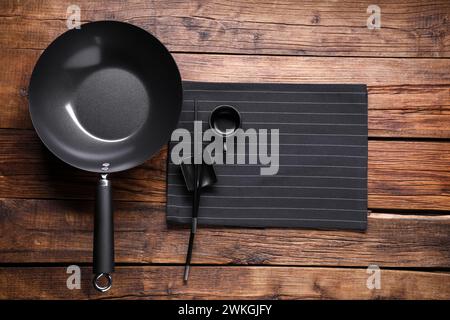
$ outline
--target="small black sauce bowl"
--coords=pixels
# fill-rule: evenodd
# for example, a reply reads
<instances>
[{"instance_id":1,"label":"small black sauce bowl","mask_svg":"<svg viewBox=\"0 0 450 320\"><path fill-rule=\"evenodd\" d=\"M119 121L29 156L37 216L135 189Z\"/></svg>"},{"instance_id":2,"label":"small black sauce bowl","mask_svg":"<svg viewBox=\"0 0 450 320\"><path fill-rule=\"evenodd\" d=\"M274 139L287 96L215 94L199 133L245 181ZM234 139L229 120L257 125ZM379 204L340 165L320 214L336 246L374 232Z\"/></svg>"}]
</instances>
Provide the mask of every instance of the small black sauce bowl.
<instances>
[{"instance_id":1,"label":"small black sauce bowl","mask_svg":"<svg viewBox=\"0 0 450 320\"><path fill-rule=\"evenodd\" d=\"M228 105L219 105L212 111L209 120L209 125L211 129L215 131L215 133L221 136L230 136L234 134L241 126L241 116L238 110L232 106Z\"/></svg>"}]
</instances>

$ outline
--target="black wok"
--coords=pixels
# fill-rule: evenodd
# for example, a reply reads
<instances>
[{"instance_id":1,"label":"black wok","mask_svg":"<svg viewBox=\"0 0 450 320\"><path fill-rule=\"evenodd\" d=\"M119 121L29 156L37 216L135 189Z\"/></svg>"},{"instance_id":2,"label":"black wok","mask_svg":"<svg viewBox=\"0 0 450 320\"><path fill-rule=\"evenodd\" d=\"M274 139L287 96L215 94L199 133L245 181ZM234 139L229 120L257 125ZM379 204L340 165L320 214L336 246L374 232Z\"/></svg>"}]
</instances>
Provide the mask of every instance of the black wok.
<instances>
[{"instance_id":1,"label":"black wok","mask_svg":"<svg viewBox=\"0 0 450 320\"><path fill-rule=\"evenodd\" d=\"M102 21L82 25L80 30L73 29L61 35L43 52L32 73L29 89L29 108L33 124L39 136L48 149L65 162L77 168L102 174L98 185L94 233L94 254L93 258L94 284L99 291L109 290L112 282L111 274L114 268L113 220L111 200L111 185L107 174L128 169L142 163L160 149L168 140L178 121L182 103L182 89L181 78L176 64L167 49L154 37L144 30L130 24L110 21ZM106 280L106 285L99 284Z\"/></svg>"}]
</instances>

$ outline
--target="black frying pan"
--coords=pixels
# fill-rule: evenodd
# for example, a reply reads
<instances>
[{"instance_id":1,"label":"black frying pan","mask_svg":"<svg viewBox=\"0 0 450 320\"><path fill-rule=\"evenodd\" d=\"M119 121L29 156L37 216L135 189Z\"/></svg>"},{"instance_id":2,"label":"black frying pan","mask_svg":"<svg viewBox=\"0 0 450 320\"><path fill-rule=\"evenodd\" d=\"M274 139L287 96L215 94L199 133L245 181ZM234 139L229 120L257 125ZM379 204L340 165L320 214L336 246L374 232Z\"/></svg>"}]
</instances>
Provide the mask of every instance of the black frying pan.
<instances>
[{"instance_id":1,"label":"black frying pan","mask_svg":"<svg viewBox=\"0 0 450 320\"><path fill-rule=\"evenodd\" d=\"M39 136L48 149L65 162L77 168L102 174L98 185L94 235L94 286L102 292L111 288L112 279L110 275L114 268L113 224L111 198L111 185L106 174L128 169L142 163L160 149L168 140L178 121L182 103L182 89L181 78L176 64L167 49L154 37L144 30L130 24L110 21L102 21L82 25L80 30L73 29L59 36L41 55L32 74L29 89L29 108L33 124Z\"/></svg>"}]
</instances>

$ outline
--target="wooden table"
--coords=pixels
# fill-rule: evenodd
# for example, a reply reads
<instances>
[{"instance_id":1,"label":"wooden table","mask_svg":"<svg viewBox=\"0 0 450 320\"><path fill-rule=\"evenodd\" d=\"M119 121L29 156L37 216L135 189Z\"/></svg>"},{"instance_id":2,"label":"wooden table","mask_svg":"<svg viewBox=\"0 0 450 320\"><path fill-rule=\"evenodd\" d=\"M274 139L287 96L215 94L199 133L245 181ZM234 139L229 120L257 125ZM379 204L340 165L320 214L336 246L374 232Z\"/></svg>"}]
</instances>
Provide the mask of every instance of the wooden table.
<instances>
[{"instance_id":1,"label":"wooden table","mask_svg":"<svg viewBox=\"0 0 450 320\"><path fill-rule=\"evenodd\" d=\"M146 299L217 298L295 299L314 298L349 299L396 298L450 299L450 2L421 0L375 1L381 9L381 30L369 30L366 25L368 1L256 1L105 0L99 1L73 0L1 0L0 8L0 299L30 298L142 298ZM64 165L45 149L33 130L28 113L27 88L31 71L42 50L66 28L67 7L71 4L80 5L82 22L107 19L127 21L154 33L172 51L185 80L209 81L313 83L367 83L369 90L369 216L367 233L285 229L203 228L198 231L189 285L181 282L189 229L168 227L165 221L166 149L137 169L115 175L115 226L117 267L113 289L105 294L96 293L90 285L93 218L93 187L96 177ZM82 268L81 290L68 290L66 268L73 263ZM366 285L368 264L377 264L381 269L381 289L369 290Z\"/></svg>"}]
</instances>

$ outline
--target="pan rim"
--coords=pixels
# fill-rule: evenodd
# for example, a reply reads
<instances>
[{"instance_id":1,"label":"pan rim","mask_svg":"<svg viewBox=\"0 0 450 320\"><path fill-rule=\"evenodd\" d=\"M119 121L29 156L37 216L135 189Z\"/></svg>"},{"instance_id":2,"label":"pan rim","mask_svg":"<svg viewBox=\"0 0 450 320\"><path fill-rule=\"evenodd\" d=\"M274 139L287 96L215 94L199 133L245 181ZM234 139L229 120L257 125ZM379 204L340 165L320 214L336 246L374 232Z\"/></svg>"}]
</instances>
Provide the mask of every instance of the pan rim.
<instances>
[{"instance_id":1,"label":"pan rim","mask_svg":"<svg viewBox=\"0 0 450 320\"><path fill-rule=\"evenodd\" d=\"M30 78L28 88L28 109L33 127L42 143L45 145L48 150L60 160L78 169L85 171L97 173L111 173L123 171L141 165L160 151L169 141L171 132L175 129L180 117L183 100L183 87L181 75L177 64L173 56L166 46L155 36L146 30L131 23L113 20L100 20L82 24L81 28L98 24L110 24L125 25L129 28L135 29L140 32L144 32L150 37L156 41L166 55L168 59L173 66L174 70L174 83L178 84L176 90L173 94L179 96L177 104L177 119L174 119L172 126L167 128L166 138L167 142L162 144L158 150L154 151L144 152L145 156L139 157L117 166L117 169L111 168L106 172L99 167L98 169L91 169L79 164L80 162L65 158L60 152L61 149L53 146L49 141L46 134L43 134L41 128L44 125L40 122L36 121L37 117L32 115L37 111L32 108L33 102L34 92L32 83L36 76L37 70L46 52L64 37L70 36L71 33L79 30L72 29L64 32L58 36L42 51L33 68Z\"/></svg>"}]
</instances>

